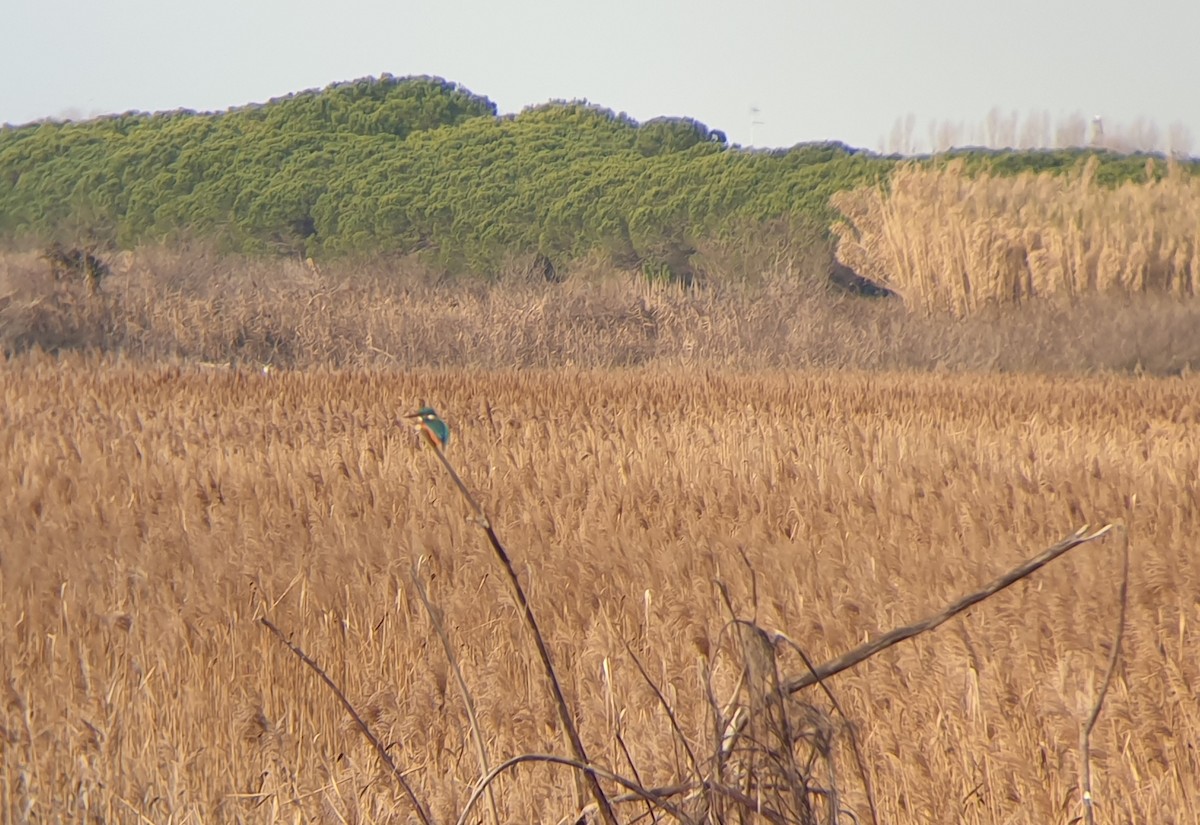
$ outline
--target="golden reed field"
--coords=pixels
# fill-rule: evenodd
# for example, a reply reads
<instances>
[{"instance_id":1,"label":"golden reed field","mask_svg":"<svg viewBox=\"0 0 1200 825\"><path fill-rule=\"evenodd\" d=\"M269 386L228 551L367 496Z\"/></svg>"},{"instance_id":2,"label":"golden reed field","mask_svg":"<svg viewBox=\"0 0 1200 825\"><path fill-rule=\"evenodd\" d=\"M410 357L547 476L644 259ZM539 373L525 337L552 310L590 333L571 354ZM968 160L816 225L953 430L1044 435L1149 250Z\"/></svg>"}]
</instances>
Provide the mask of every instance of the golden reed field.
<instances>
[{"instance_id":1,"label":"golden reed field","mask_svg":"<svg viewBox=\"0 0 1200 825\"><path fill-rule=\"evenodd\" d=\"M1069 823L1081 816L1081 729L1098 696L1117 625L1121 563L1119 531L1080 547L964 614L816 686L772 704L771 684L806 673L795 647L820 664L889 629L925 617L1087 524L1128 523L1131 570L1122 653L1089 745L1097 822L1194 823L1200 815L1200 382L1193 376L1150 378L648 368L633 369L248 371L137 364L93 357L21 355L0 365L0 595L0 743L3 822L418 822L416 811L331 690L258 620L268 618L320 665L383 743L433 822L454 823L481 771L456 667L467 687L490 765L526 752L570 755L539 662L505 576L436 455L397 415L431 403L454 428L445 453L483 505L518 568L592 762L649 789L709 777L709 794L677 793L659 821L823 821L834 788L843 823ZM501 776L467 822L557 822L577 811L575 775L566 767L529 762ZM749 710L754 720L714 778L725 721ZM620 822L651 822L648 808L605 779Z\"/></svg>"},{"instance_id":2,"label":"golden reed field","mask_svg":"<svg viewBox=\"0 0 1200 825\"><path fill-rule=\"evenodd\" d=\"M962 159L939 168L918 164L900 164L884 186L836 193L830 201L844 216L832 229L840 239L839 257L865 274L887 281L914 307L968 316L990 306L1021 304L1050 297L1073 300L1088 294L1130 295L1153 293L1194 298L1200 291L1200 179L1171 162L1161 177L1150 159L1143 180L1111 185L1098 182L1099 159L1093 155L1082 168L1067 174L1028 171L1017 175L967 174Z\"/></svg>"}]
</instances>

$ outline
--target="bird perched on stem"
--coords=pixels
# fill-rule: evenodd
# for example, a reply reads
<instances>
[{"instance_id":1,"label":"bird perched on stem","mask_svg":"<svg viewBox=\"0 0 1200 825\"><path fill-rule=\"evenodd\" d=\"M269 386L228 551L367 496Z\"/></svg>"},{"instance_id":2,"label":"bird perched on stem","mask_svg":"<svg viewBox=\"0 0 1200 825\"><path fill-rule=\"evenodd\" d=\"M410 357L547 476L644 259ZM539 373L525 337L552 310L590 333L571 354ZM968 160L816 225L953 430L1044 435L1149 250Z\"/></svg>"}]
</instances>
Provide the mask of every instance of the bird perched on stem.
<instances>
[{"instance_id":1,"label":"bird perched on stem","mask_svg":"<svg viewBox=\"0 0 1200 825\"><path fill-rule=\"evenodd\" d=\"M448 425L441 419L432 407L423 407L415 413L405 417L408 419L416 421L416 425L434 445L440 449L446 447L450 438L450 431Z\"/></svg>"}]
</instances>

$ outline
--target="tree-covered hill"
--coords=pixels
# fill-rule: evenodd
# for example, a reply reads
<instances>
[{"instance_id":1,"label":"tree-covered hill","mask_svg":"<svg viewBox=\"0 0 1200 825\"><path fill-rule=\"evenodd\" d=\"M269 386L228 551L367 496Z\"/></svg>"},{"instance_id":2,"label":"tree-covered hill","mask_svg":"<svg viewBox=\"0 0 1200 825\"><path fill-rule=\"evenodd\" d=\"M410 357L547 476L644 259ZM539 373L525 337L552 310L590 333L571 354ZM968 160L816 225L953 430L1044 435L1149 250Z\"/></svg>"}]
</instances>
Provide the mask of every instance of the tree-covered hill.
<instances>
[{"instance_id":1,"label":"tree-covered hill","mask_svg":"<svg viewBox=\"0 0 1200 825\"><path fill-rule=\"evenodd\" d=\"M896 160L833 143L800 145L787 150L755 151L728 146L724 134L688 118L660 118L642 123L585 102L555 102L499 117L492 101L436 77L396 78L383 75L216 113L131 113L83 122L43 123L0 129L0 239L15 241L88 238L124 246L179 237L210 237L229 249L319 256L420 251L451 269L485 271L511 255L539 252L558 259L604 249L616 260L634 262L666 247L685 247L694 238L725 235L757 222L787 218L822 227L832 220L831 193L884 178ZM968 153L971 166L1005 170L1074 168L1086 152ZM1102 165L1101 176L1112 181L1144 174L1145 158L1110 157Z\"/></svg>"}]
</instances>

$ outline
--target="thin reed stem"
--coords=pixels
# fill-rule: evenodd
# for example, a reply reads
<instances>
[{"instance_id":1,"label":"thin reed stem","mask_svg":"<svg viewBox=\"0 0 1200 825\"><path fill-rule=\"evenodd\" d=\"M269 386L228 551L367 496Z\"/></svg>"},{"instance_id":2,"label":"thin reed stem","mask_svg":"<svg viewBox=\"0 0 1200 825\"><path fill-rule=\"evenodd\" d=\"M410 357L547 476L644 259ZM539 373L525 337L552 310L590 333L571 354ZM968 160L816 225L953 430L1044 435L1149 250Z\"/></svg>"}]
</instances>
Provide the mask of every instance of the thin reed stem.
<instances>
[{"instance_id":1,"label":"thin reed stem","mask_svg":"<svg viewBox=\"0 0 1200 825\"><path fill-rule=\"evenodd\" d=\"M482 508L469 491L444 453L442 445L424 427L419 431L435 453L474 512L511 584L524 620L531 633L562 723L574 755L584 767L584 779L606 825L617 825L615 814L597 778L597 773L591 766L554 668L550 653L510 557L493 529Z\"/></svg>"}]
</instances>

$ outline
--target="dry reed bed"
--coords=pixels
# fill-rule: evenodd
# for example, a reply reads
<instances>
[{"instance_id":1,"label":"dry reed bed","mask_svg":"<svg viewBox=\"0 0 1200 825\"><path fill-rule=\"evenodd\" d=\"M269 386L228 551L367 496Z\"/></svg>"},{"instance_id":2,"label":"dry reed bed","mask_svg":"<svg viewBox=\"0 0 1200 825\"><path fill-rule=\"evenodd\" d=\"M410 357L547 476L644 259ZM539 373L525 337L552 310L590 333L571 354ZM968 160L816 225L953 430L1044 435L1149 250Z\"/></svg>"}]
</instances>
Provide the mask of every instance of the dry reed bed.
<instances>
[{"instance_id":1,"label":"dry reed bed","mask_svg":"<svg viewBox=\"0 0 1200 825\"><path fill-rule=\"evenodd\" d=\"M1097 803L1104 821L1193 822L1199 812L1200 560L1194 549L1200 530L1200 385L1194 380L693 372L301 372L270 375L35 358L0 366L0 486L8 492L0 518L0 654L7 676L0 710L4 814L15 822L96 817L101 821L407 821L408 808L329 693L254 621L265 612L322 662L369 718L440 822L458 812L476 772L461 702L407 575L419 555L473 689L494 760L525 751L563 752L555 715L505 584L432 455L392 419L425 401L437 405L455 429L449 452L488 508L521 569L594 759L628 773L612 732L614 707L623 711L624 738L645 783L665 783L687 771L663 713L624 651L627 642L647 664L698 749L712 753L702 675L710 662L723 699L737 676L713 579L727 582L743 616L754 612L742 547L757 570L758 622L787 633L819 661L935 608L1080 526L1124 517L1129 496L1138 496L1127 651L1094 738ZM884 822L1063 822L1077 811L1078 738L1115 618L1116 546L1107 542L1083 548L940 630L887 652L830 683L857 727ZM505 822L553 821L572 808L569 777L533 767L497 786ZM841 736L840 769L848 804L868 814ZM615 703L608 704L600 673L607 658Z\"/></svg>"},{"instance_id":2,"label":"dry reed bed","mask_svg":"<svg viewBox=\"0 0 1200 825\"><path fill-rule=\"evenodd\" d=\"M913 164L898 166L885 187L867 188L836 194L831 201L847 219L833 228L840 238L839 257L848 264L899 289L912 306L967 315L993 304L1019 303L1035 297L1074 297L1098 293L1134 294L1153 292L1192 297L1200 291L1200 180L1172 166L1166 176L1156 181L1148 167L1146 180L1109 187L1094 182L1099 160L1092 158L1080 172L1066 175L1024 173L1015 176L965 175L962 160L941 169Z\"/></svg>"},{"instance_id":3,"label":"dry reed bed","mask_svg":"<svg viewBox=\"0 0 1200 825\"><path fill-rule=\"evenodd\" d=\"M871 356L859 333L823 301L813 277L775 268L772 285L749 294L738 286L689 291L588 262L577 263L567 284L548 284L515 266L493 279L481 277L445 278L414 260L336 261L317 273L295 260L258 260L196 252L148 248L121 254L99 297L50 284L46 265L32 253L0 254L0 316L0 346L19 353L30 349L120 352L128 357L273 364L282 368L321 365L390 367L501 366L634 366L661 359L711 363L802 363L832 365ZM769 276L765 272L730 274L730 285Z\"/></svg>"},{"instance_id":4,"label":"dry reed bed","mask_svg":"<svg viewBox=\"0 0 1200 825\"><path fill-rule=\"evenodd\" d=\"M45 264L32 253L0 254L0 351L22 353L38 347L47 351L120 353L129 358L274 365L277 369L322 366L390 368L657 367L916 369L1055 371L1117 370L1169 374L1200 369L1200 303L1157 294L1133 298L1094 296L1064 307L1043 301L962 320L914 312L895 301L869 301L828 291L823 281L826 259L818 266L797 253L771 261L715 249L703 256L714 275L701 290L685 291L581 262L563 285L532 280L517 267L490 284L473 278L445 282L412 261L334 262L316 274L294 260L248 260L184 249L149 249L123 254L95 299L81 289L54 289Z\"/></svg>"}]
</instances>

